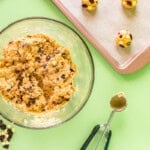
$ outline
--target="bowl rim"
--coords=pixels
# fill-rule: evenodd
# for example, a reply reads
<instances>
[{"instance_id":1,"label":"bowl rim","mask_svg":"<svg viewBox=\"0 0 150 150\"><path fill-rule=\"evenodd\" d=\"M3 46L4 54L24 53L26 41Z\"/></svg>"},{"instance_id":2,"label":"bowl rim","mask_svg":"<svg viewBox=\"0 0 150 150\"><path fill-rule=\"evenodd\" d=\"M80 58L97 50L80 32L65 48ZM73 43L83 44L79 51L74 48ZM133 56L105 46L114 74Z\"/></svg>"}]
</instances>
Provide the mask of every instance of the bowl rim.
<instances>
[{"instance_id":1,"label":"bowl rim","mask_svg":"<svg viewBox=\"0 0 150 150\"><path fill-rule=\"evenodd\" d=\"M1 34L6 31L10 27L16 24L17 23L18 23L28 20L34 20L38 19L43 20L52 21L59 24L64 26L66 27L76 34L81 41L83 43L87 50L91 63L90 65L93 67L91 67L92 69L92 79L90 85L90 89L89 87L88 93L84 99L85 99L84 103L81 106L79 110L78 110L69 117L63 120L63 122L60 122L54 125L50 125L45 127L31 127L19 124L19 123L14 122L6 116L0 112L0 115L5 119L11 123L12 123L18 126L29 129L33 129L37 130L46 129L59 126L60 125L65 123L66 122L67 122L76 116L83 108L87 102L91 95L93 89L95 78L95 70L93 58L89 48L84 40L78 32L74 29L65 23L61 21L54 19L46 17L39 16L36 16L32 17L28 17L16 20L9 24L0 31L0 35Z\"/></svg>"}]
</instances>

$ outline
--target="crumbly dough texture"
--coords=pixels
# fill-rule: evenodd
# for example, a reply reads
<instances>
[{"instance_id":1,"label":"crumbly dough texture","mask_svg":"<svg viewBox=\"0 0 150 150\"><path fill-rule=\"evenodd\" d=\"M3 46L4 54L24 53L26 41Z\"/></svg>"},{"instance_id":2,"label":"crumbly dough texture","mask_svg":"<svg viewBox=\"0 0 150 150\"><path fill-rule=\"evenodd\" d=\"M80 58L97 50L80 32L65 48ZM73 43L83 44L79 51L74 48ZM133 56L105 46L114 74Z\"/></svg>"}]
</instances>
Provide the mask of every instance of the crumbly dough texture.
<instances>
[{"instance_id":1,"label":"crumbly dough texture","mask_svg":"<svg viewBox=\"0 0 150 150\"><path fill-rule=\"evenodd\" d=\"M23 111L30 112L35 112L39 113L40 112L53 110L58 109L63 105L69 101L75 91L75 87L73 83L73 80L77 72L76 65L72 61L70 51L66 48L60 45L52 38L46 35L42 34L34 34L32 35L28 35L15 41L11 41L6 48L3 49L3 54L0 60L0 94L8 101L15 105L19 109Z\"/></svg>"},{"instance_id":2,"label":"crumbly dough texture","mask_svg":"<svg viewBox=\"0 0 150 150\"><path fill-rule=\"evenodd\" d=\"M127 30L122 30L118 32L116 39L116 45L117 45L123 48L126 48L130 46L132 42L133 38L131 33Z\"/></svg>"}]
</instances>

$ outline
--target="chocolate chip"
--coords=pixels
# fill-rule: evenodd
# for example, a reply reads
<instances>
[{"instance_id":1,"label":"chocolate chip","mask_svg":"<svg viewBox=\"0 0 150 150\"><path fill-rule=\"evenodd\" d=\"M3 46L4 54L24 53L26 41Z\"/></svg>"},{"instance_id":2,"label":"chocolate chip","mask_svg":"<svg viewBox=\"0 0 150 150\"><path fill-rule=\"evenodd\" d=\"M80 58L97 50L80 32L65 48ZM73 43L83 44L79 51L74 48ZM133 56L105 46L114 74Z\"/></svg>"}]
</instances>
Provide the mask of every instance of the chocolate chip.
<instances>
[{"instance_id":1,"label":"chocolate chip","mask_svg":"<svg viewBox=\"0 0 150 150\"><path fill-rule=\"evenodd\" d=\"M3 123L0 127L3 131L4 130L6 129L6 125L4 124Z\"/></svg>"},{"instance_id":2,"label":"chocolate chip","mask_svg":"<svg viewBox=\"0 0 150 150\"><path fill-rule=\"evenodd\" d=\"M129 34L129 35L132 41L133 38L131 34Z\"/></svg>"},{"instance_id":3,"label":"chocolate chip","mask_svg":"<svg viewBox=\"0 0 150 150\"><path fill-rule=\"evenodd\" d=\"M41 62L41 58L40 57L36 57L35 60L36 61L40 63Z\"/></svg>"},{"instance_id":4,"label":"chocolate chip","mask_svg":"<svg viewBox=\"0 0 150 150\"><path fill-rule=\"evenodd\" d=\"M120 47L125 48L125 46L121 44L119 44Z\"/></svg>"},{"instance_id":5,"label":"chocolate chip","mask_svg":"<svg viewBox=\"0 0 150 150\"><path fill-rule=\"evenodd\" d=\"M16 74L20 73L20 70L16 69L15 68L15 72Z\"/></svg>"},{"instance_id":6,"label":"chocolate chip","mask_svg":"<svg viewBox=\"0 0 150 150\"><path fill-rule=\"evenodd\" d=\"M51 57L49 54L46 58L46 61L48 61L52 58Z\"/></svg>"},{"instance_id":7,"label":"chocolate chip","mask_svg":"<svg viewBox=\"0 0 150 150\"><path fill-rule=\"evenodd\" d=\"M59 69L57 67L55 70L55 73L58 73L59 71Z\"/></svg>"},{"instance_id":8,"label":"chocolate chip","mask_svg":"<svg viewBox=\"0 0 150 150\"><path fill-rule=\"evenodd\" d=\"M31 105L31 103L29 102L25 105L28 107L32 106Z\"/></svg>"},{"instance_id":9,"label":"chocolate chip","mask_svg":"<svg viewBox=\"0 0 150 150\"><path fill-rule=\"evenodd\" d=\"M69 101L69 98L65 98L65 101Z\"/></svg>"},{"instance_id":10,"label":"chocolate chip","mask_svg":"<svg viewBox=\"0 0 150 150\"><path fill-rule=\"evenodd\" d=\"M5 138L5 136L4 135L0 135L0 141L3 142Z\"/></svg>"},{"instance_id":11,"label":"chocolate chip","mask_svg":"<svg viewBox=\"0 0 150 150\"><path fill-rule=\"evenodd\" d=\"M89 6L86 4L82 4L82 6L83 8L87 8Z\"/></svg>"},{"instance_id":12,"label":"chocolate chip","mask_svg":"<svg viewBox=\"0 0 150 150\"><path fill-rule=\"evenodd\" d=\"M42 112L46 111L45 108L42 108Z\"/></svg>"},{"instance_id":13,"label":"chocolate chip","mask_svg":"<svg viewBox=\"0 0 150 150\"><path fill-rule=\"evenodd\" d=\"M39 50L36 52L40 53L43 52L42 48L41 47L37 49Z\"/></svg>"},{"instance_id":14,"label":"chocolate chip","mask_svg":"<svg viewBox=\"0 0 150 150\"><path fill-rule=\"evenodd\" d=\"M60 55L64 58L66 58L66 53L65 52Z\"/></svg>"},{"instance_id":15,"label":"chocolate chip","mask_svg":"<svg viewBox=\"0 0 150 150\"><path fill-rule=\"evenodd\" d=\"M51 41L47 40L45 41L49 43Z\"/></svg>"},{"instance_id":16,"label":"chocolate chip","mask_svg":"<svg viewBox=\"0 0 150 150\"><path fill-rule=\"evenodd\" d=\"M75 72L74 71L71 67L70 70L71 72Z\"/></svg>"},{"instance_id":17,"label":"chocolate chip","mask_svg":"<svg viewBox=\"0 0 150 150\"><path fill-rule=\"evenodd\" d=\"M9 144L5 144L4 146L3 144L3 148L8 149L9 148Z\"/></svg>"},{"instance_id":18,"label":"chocolate chip","mask_svg":"<svg viewBox=\"0 0 150 150\"><path fill-rule=\"evenodd\" d=\"M27 35L27 37L31 38L32 36L31 35Z\"/></svg>"},{"instance_id":19,"label":"chocolate chip","mask_svg":"<svg viewBox=\"0 0 150 150\"><path fill-rule=\"evenodd\" d=\"M1 121L0 119L0 125L4 124L3 123L2 119Z\"/></svg>"},{"instance_id":20,"label":"chocolate chip","mask_svg":"<svg viewBox=\"0 0 150 150\"><path fill-rule=\"evenodd\" d=\"M89 3L94 3L94 0L88 0L91 2Z\"/></svg>"},{"instance_id":21,"label":"chocolate chip","mask_svg":"<svg viewBox=\"0 0 150 150\"><path fill-rule=\"evenodd\" d=\"M126 1L127 3L127 5L132 6L132 2L130 1Z\"/></svg>"},{"instance_id":22,"label":"chocolate chip","mask_svg":"<svg viewBox=\"0 0 150 150\"><path fill-rule=\"evenodd\" d=\"M30 98L29 101L30 104L35 104L35 100L37 99L34 98Z\"/></svg>"},{"instance_id":23,"label":"chocolate chip","mask_svg":"<svg viewBox=\"0 0 150 150\"><path fill-rule=\"evenodd\" d=\"M11 141L13 134L9 135L8 134L7 141Z\"/></svg>"},{"instance_id":24,"label":"chocolate chip","mask_svg":"<svg viewBox=\"0 0 150 150\"><path fill-rule=\"evenodd\" d=\"M66 63L62 62L61 61L61 65L64 65Z\"/></svg>"},{"instance_id":25,"label":"chocolate chip","mask_svg":"<svg viewBox=\"0 0 150 150\"><path fill-rule=\"evenodd\" d=\"M14 41L10 41L9 44L12 44L13 42Z\"/></svg>"},{"instance_id":26,"label":"chocolate chip","mask_svg":"<svg viewBox=\"0 0 150 150\"><path fill-rule=\"evenodd\" d=\"M122 38L124 36L120 35L119 34L119 38Z\"/></svg>"},{"instance_id":27,"label":"chocolate chip","mask_svg":"<svg viewBox=\"0 0 150 150\"><path fill-rule=\"evenodd\" d=\"M43 65L44 70L47 66L47 64L43 64Z\"/></svg>"},{"instance_id":28,"label":"chocolate chip","mask_svg":"<svg viewBox=\"0 0 150 150\"><path fill-rule=\"evenodd\" d=\"M13 135L13 131L11 129L7 129L8 136L9 135Z\"/></svg>"},{"instance_id":29,"label":"chocolate chip","mask_svg":"<svg viewBox=\"0 0 150 150\"><path fill-rule=\"evenodd\" d=\"M6 132L7 136L6 140L9 142L11 141L13 134L13 132L11 128L7 128L7 134Z\"/></svg>"},{"instance_id":30,"label":"chocolate chip","mask_svg":"<svg viewBox=\"0 0 150 150\"><path fill-rule=\"evenodd\" d=\"M10 142L12 138L12 136L8 136L7 139L8 142Z\"/></svg>"},{"instance_id":31,"label":"chocolate chip","mask_svg":"<svg viewBox=\"0 0 150 150\"><path fill-rule=\"evenodd\" d=\"M66 77L65 73L64 75L63 73L61 76L62 79L65 79Z\"/></svg>"}]
</instances>

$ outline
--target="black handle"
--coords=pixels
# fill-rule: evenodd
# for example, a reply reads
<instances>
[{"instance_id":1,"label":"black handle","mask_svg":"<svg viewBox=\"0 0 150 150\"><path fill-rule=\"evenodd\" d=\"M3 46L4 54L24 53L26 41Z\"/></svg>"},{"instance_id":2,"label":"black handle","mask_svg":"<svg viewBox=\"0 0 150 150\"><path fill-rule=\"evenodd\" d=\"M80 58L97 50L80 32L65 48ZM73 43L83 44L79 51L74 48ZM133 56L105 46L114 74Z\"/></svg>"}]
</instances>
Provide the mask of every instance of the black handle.
<instances>
[{"instance_id":1,"label":"black handle","mask_svg":"<svg viewBox=\"0 0 150 150\"><path fill-rule=\"evenodd\" d=\"M108 134L107 140L105 145L104 150L108 150L108 148L112 134L112 133L111 129Z\"/></svg>"},{"instance_id":2,"label":"black handle","mask_svg":"<svg viewBox=\"0 0 150 150\"><path fill-rule=\"evenodd\" d=\"M96 125L93 129L88 137L82 146L80 150L86 150L87 147L93 138L96 134L99 129L100 129L100 125Z\"/></svg>"}]
</instances>

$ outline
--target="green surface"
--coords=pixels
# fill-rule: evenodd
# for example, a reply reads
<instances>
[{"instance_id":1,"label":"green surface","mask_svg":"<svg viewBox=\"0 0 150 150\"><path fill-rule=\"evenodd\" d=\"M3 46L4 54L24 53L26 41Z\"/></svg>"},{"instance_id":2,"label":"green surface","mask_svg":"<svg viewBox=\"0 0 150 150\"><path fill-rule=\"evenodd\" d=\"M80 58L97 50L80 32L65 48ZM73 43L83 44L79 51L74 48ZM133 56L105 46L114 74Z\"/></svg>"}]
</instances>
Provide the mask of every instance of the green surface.
<instances>
[{"instance_id":1,"label":"green surface","mask_svg":"<svg viewBox=\"0 0 150 150\"><path fill-rule=\"evenodd\" d=\"M95 81L93 90L88 102L82 110L71 120L60 126L53 128L41 130L35 130L27 129L16 126L14 126L16 131L13 139L11 143L10 150L79 150L82 144L95 124L100 123L105 123L111 110L109 107L109 101L112 95L113 95L120 91L124 92L128 100L128 104L127 109L123 112L116 114L113 120L111 127L113 133L112 138L110 145L109 150L149 150L150 148L150 104L150 65L148 65L141 70L131 75L121 75L114 71L110 65L107 62L91 44L86 40L92 54L94 60L95 70ZM74 28L72 24L53 4L50 0L0 0L0 29L2 29L10 23L19 19L27 17L36 16L41 16L53 18L64 22Z\"/></svg>"}]
</instances>

